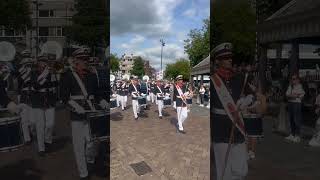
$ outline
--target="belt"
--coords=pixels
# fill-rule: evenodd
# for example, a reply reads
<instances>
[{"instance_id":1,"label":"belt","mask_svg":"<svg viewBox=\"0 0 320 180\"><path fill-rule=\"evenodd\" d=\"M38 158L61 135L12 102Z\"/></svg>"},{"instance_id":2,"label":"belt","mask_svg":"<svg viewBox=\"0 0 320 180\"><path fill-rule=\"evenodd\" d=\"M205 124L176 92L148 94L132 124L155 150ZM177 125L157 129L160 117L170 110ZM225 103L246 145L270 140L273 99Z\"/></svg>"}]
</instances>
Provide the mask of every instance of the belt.
<instances>
[{"instance_id":1,"label":"belt","mask_svg":"<svg viewBox=\"0 0 320 180\"><path fill-rule=\"evenodd\" d=\"M213 110L214 114L223 115L227 115L227 112L223 109L218 109L214 108Z\"/></svg>"},{"instance_id":2,"label":"belt","mask_svg":"<svg viewBox=\"0 0 320 180\"><path fill-rule=\"evenodd\" d=\"M246 119L253 118L251 119L255 118L259 118L263 117L259 114L245 114L244 113L243 118L248 118Z\"/></svg>"},{"instance_id":3,"label":"belt","mask_svg":"<svg viewBox=\"0 0 320 180\"><path fill-rule=\"evenodd\" d=\"M91 100L95 98L91 95L87 97L86 97L82 95L73 95L75 96L70 96L70 99L73 100L83 100L87 99Z\"/></svg>"}]
</instances>

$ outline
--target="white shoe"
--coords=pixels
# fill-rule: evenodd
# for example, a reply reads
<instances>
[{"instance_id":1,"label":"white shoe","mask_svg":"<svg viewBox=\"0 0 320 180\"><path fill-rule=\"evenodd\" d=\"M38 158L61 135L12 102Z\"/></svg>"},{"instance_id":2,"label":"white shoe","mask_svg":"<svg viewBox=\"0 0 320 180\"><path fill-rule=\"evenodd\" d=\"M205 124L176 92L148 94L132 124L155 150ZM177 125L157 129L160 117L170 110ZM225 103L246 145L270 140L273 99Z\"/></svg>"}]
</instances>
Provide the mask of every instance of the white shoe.
<instances>
[{"instance_id":1,"label":"white shoe","mask_svg":"<svg viewBox=\"0 0 320 180\"><path fill-rule=\"evenodd\" d=\"M199 105L202 107L205 105L201 104Z\"/></svg>"},{"instance_id":2,"label":"white shoe","mask_svg":"<svg viewBox=\"0 0 320 180\"><path fill-rule=\"evenodd\" d=\"M320 137L317 133L316 135L314 135L312 139L309 141L309 145L312 146L317 147L318 146L319 148L320 144Z\"/></svg>"},{"instance_id":3,"label":"white shoe","mask_svg":"<svg viewBox=\"0 0 320 180\"><path fill-rule=\"evenodd\" d=\"M285 138L286 140L293 141L294 140L294 136L291 134Z\"/></svg>"},{"instance_id":4,"label":"white shoe","mask_svg":"<svg viewBox=\"0 0 320 180\"><path fill-rule=\"evenodd\" d=\"M248 153L249 159L255 159L255 153L253 151L249 151Z\"/></svg>"},{"instance_id":5,"label":"white shoe","mask_svg":"<svg viewBox=\"0 0 320 180\"><path fill-rule=\"evenodd\" d=\"M297 143L300 143L301 139L299 136L295 136L293 141Z\"/></svg>"}]
</instances>

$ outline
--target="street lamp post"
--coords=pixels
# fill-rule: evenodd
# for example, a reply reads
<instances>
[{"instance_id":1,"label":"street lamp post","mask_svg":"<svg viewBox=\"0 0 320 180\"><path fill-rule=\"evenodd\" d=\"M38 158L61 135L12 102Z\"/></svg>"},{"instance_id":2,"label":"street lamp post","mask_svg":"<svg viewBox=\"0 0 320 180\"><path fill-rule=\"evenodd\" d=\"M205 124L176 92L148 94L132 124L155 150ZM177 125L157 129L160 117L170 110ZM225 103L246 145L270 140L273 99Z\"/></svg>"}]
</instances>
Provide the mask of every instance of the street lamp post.
<instances>
[{"instance_id":1,"label":"street lamp post","mask_svg":"<svg viewBox=\"0 0 320 180\"><path fill-rule=\"evenodd\" d=\"M165 43L163 39L160 39L161 45L161 71L160 71L162 74L162 58L163 48L165 45Z\"/></svg>"}]
</instances>

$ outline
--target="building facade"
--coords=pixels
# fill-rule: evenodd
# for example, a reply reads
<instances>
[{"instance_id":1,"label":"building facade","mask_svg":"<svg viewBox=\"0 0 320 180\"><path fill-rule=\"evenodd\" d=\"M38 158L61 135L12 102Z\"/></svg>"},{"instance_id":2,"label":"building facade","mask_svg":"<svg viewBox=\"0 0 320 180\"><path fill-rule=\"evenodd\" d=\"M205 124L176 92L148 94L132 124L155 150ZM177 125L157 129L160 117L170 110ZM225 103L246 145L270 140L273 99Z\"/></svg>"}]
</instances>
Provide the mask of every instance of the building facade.
<instances>
[{"instance_id":1,"label":"building facade","mask_svg":"<svg viewBox=\"0 0 320 180\"><path fill-rule=\"evenodd\" d=\"M41 48L44 43L48 41L54 41L58 43L62 48L66 48L66 42L65 31L66 27L72 24L71 18L75 13L74 0L28 0L31 14L30 14L32 22L32 29L19 32L13 29L0 28L0 41L8 41L14 44L18 52L27 49L31 50L32 54L35 55L37 51L36 47L38 47L38 53L41 53Z\"/></svg>"},{"instance_id":2,"label":"building facade","mask_svg":"<svg viewBox=\"0 0 320 180\"><path fill-rule=\"evenodd\" d=\"M134 63L134 60L139 56L134 56L133 54L129 55L124 54L121 59L120 64L120 70L119 75L121 76L125 74L131 75L130 73L133 67Z\"/></svg>"}]
</instances>

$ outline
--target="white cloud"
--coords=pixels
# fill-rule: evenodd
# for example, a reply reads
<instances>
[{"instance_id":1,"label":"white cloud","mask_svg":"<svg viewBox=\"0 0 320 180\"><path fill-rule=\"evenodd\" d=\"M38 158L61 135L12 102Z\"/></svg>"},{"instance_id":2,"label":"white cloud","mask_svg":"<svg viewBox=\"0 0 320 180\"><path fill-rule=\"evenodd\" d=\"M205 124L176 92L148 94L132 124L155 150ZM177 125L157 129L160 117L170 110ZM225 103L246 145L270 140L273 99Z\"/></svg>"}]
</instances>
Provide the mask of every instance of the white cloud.
<instances>
[{"instance_id":1,"label":"white cloud","mask_svg":"<svg viewBox=\"0 0 320 180\"><path fill-rule=\"evenodd\" d=\"M165 45L163 50L162 65L164 70L166 66L166 64L170 63L174 63L177 59L182 58L188 59L187 54L184 53L184 51L183 47L179 46L176 44L167 44L166 47ZM142 50L138 50L134 51L136 56L137 55L141 56L145 59L150 61L150 65L157 69L158 70L160 70L161 66L161 47L160 45L157 47L146 48Z\"/></svg>"},{"instance_id":2,"label":"white cloud","mask_svg":"<svg viewBox=\"0 0 320 180\"><path fill-rule=\"evenodd\" d=\"M183 12L183 15L187 17L192 17L196 16L197 12L195 8L190 8L192 9L189 9Z\"/></svg>"},{"instance_id":3,"label":"white cloud","mask_svg":"<svg viewBox=\"0 0 320 180\"><path fill-rule=\"evenodd\" d=\"M164 36L171 34L172 26L173 12L176 7L183 1L181 0L147 0L149 1L141 0L136 0L132 1L124 0L111 0L110 15L110 19L111 35L119 36L127 33L142 34L149 37Z\"/></svg>"}]
</instances>

